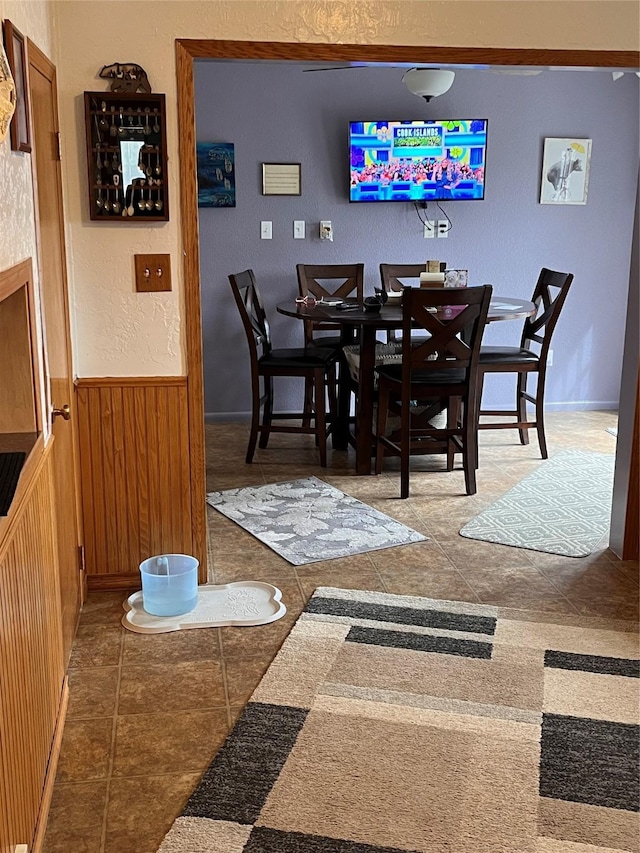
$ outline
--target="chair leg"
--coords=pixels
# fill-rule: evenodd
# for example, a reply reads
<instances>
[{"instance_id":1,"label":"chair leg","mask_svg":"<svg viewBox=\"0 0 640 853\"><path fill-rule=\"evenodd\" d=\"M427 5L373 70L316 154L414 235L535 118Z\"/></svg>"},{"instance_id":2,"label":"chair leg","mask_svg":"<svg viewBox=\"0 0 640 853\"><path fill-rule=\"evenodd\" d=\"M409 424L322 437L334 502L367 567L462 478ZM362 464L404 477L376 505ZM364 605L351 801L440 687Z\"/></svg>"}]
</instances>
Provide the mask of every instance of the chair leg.
<instances>
[{"instance_id":1,"label":"chair leg","mask_svg":"<svg viewBox=\"0 0 640 853\"><path fill-rule=\"evenodd\" d=\"M449 398L447 406L447 425L448 429L458 429L460 422L460 398ZM455 460L455 452L456 448L453 439L449 438L447 445L447 471L453 471Z\"/></svg>"},{"instance_id":2,"label":"chair leg","mask_svg":"<svg viewBox=\"0 0 640 853\"><path fill-rule=\"evenodd\" d=\"M314 389L315 418L316 436L316 442L319 448L321 467L327 467L327 435L326 422L325 399L325 374L324 370L318 369L314 371L313 385Z\"/></svg>"},{"instance_id":3,"label":"chair leg","mask_svg":"<svg viewBox=\"0 0 640 853\"><path fill-rule=\"evenodd\" d=\"M273 406L273 379L269 376L264 376L265 394L265 399L263 413L262 429L260 435L259 446L262 450L267 447L270 434L270 428L272 420Z\"/></svg>"},{"instance_id":4,"label":"chair leg","mask_svg":"<svg viewBox=\"0 0 640 853\"><path fill-rule=\"evenodd\" d=\"M465 479L466 494L471 495L475 494L477 490L476 477L476 470L478 466L477 459L477 426L476 428L477 416L476 407L470 404L470 400L465 400L464 404L463 421L463 464Z\"/></svg>"},{"instance_id":5,"label":"chair leg","mask_svg":"<svg viewBox=\"0 0 640 853\"><path fill-rule=\"evenodd\" d=\"M302 422L302 426L305 428L309 428L311 424L311 415L313 407L313 380L309 377L305 377L304 395L303 412L304 416Z\"/></svg>"},{"instance_id":6,"label":"chair leg","mask_svg":"<svg viewBox=\"0 0 640 853\"><path fill-rule=\"evenodd\" d=\"M409 497L409 484L411 445L411 426L410 401L404 394L401 404L401 453L400 457L401 479L401 499L405 499Z\"/></svg>"},{"instance_id":7,"label":"chair leg","mask_svg":"<svg viewBox=\"0 0 640 853\"><path fill-rule=\"evenodd\" d=\"M482 399L484 383L484 372L480 369L478 370L476 404L476 411L474 415L475 421L475 458L476 470L479 464L479 432L480 414L482 407Z\"/></svg>"},{"instance_id":8,"label":"chair leg","mask_svg":"<svg viewBox=\"0 0 640 853\"><path fill-rule=\"evenodd\" d=\"M259 379L256 379L253 386L252 412L250 434L245 462L249 464L252 462L255 451L259 430L260 404L260 394Z\"/></svg>"},{"instance_id":9,"label":"chair leg","mask_svg":"<svg viewBox=\"0 0 640 853\"><path fill-rule=\"evenodd\" d=\"M526 402L525 396L527 385L527 373L519 373L517 379L517 395L516 406L518 413L518 421L523 422L527 421ZM529 445L529 438L528 429L519 429L520 440L522 445Z\"/></svg>"},{"instance_id":10,"label":"chair leg","mask_svg":"<svg viewBox=\"0 0 640 853\"><path fill-rule=\"evenodd\" d=\"M376 444L376 449L375 472L377 475L381 474L384 454L384 448L379 438L386 433L389 399L389 390L387 385L380 379L378 393L378 404L376 434L377 439Z\"/></svg>"},{"instance_id":11,"label":"chair leg","mask_svg":"<svg viewBox=\"0 0 640 853\"><path fill-rule=\"evenodd\" d=\"M544 374L538 374L537 379L537 383L535 409L535 415L537 432L540 450L542 459L547 459L548 455L544 424L544 390L545 378Z\"/></svg>"},{"instance_id":12,"label":"chair leg","mask_svg":"<svg viewBox=\"0 0 640 853\"><path fill-rule=\"evenodd\" d=\"M338 397L338 381L336 369L336 364L327 370L327 396L332 428L334 424L336 417L338 405L337 401Z\"/></svg>"}]
</instances>

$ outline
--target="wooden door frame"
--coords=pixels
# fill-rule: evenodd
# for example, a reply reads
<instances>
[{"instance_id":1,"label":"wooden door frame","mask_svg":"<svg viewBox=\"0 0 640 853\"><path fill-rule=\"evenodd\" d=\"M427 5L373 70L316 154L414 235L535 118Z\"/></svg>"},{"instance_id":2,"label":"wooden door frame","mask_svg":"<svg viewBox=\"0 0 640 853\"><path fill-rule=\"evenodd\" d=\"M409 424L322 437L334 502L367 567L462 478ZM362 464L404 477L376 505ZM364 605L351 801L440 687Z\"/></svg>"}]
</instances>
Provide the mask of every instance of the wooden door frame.
<instances>
[{"instance_id":1,"label":"wooden door frame","mask_svg":"<svg viewBox=\"0 0 640 853\"><path fill-rule=\"evenodd\" d=\"M406 63L425 65L564 66L578 69L601 68L634 70L640 65L640 51L513 48L409 46L235 41L228 40L176 39L176 57L179 147L181 222L185 300L184 324L186 343L192 514L192 552L201 563L200 581L206 581L207 539L205 496L204 393L200 289L196 159L194 59L308 61Z\"/></svg>"}]
</instances>

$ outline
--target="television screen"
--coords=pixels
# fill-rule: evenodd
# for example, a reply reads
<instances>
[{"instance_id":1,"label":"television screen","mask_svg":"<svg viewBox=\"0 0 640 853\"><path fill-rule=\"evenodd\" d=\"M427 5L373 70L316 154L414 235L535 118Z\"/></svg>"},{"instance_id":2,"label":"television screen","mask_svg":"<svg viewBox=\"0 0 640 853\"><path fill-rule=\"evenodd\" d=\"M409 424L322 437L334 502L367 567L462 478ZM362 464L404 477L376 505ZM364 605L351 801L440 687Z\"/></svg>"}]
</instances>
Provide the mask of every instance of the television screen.
<instances>
[{"instance_id":1,"label":"television screen","mask_svg":"<svg viewBox=\"0 0 640 853\"><path fill-rule=\"evenodd\" d=\"M463 120L395 121L351 121L349 135L350 171L350 202L457 200L483 200L484 191L487 119L467 119Z\"/></svg>"}]
</instances>

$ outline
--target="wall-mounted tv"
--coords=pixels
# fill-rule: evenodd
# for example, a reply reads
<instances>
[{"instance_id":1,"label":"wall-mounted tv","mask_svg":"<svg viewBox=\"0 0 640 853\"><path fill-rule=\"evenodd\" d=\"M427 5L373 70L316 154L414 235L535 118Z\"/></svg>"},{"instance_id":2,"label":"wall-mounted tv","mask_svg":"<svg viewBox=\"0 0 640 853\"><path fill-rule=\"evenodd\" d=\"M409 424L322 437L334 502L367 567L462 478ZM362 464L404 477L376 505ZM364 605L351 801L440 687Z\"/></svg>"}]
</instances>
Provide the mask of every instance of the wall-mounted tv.
<instances>
[{"instance_id":1,"label":"wall-mounted tv","mask_svg":"<svg viewBox=\"0 0 640 853\"><path fill-rule=\"evenodd\" d=\"M408 201L421 202L451 200L484 200L487 119L456 119L452 120L376 121L350 121L349 136L350 176L350 202Z\"/></svg>"}]
</instances>

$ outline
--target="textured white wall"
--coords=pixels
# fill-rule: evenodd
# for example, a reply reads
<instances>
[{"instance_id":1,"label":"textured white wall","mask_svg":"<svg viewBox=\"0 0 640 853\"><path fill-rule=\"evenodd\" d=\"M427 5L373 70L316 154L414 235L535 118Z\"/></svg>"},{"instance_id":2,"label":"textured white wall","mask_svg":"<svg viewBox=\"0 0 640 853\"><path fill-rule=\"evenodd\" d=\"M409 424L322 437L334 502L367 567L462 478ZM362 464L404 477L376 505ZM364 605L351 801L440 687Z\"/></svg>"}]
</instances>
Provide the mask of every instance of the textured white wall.
<instances>
[{"instance_id":1,"label":"textured white wall","mask_svg":"<svg viewBox=\"0 0 640 853\"><path fill-rule=\"evenodd\" d=\"M30 154L11 151L9 135L0 145L0 269L5 269L28 257L35 257L35 238ZM47 55L51 56L52 35L51 8L50 0L0 0L0 19L11 21L22 34L32 39Z\"/></svg>"},{"instance_id":2,"label":"textured white wall","mask_svg":"<svg viewBox=\"0 0 640 853\"><path fill-rule=\"evenodd\" d=\"M638 48L638 4L633 0L600 0L556 2L460 0L456 2L409 0L394 2L335 0L300 2L296 0L207 0L183 0L116 2L112 0L64 0L55 4L59 27L59 83L67 214L69 222L71 279L76 342L75 369L81 376L171 375L184 373L183 342L181 338L182 295L177 161L178 143L174 42L176 38L204 38L293 42L368 43L416 45L622 49ZM106 88L97 75L102 65L116 61L134 61L146 68L155 91L167 94L171 216L170 223L152 225L91 223L88 218L82 92ZM168 294L135 294L133 287L133 254L144 252L170 252L175 290Z\"/></svg>"},{"instance_id":3,"label":"textured white wall","mask_svg":"<svg viewBox=\"0 0 640 853\"><path fill-rule=\"evenodd\" d=\"M35 231L31 154L11 151L9 134L4 142L0 143L0 270L4 270L27 258L33 259L35 297L39 304L38 276ZM8 19L24 36L29 38L55 61L53 46L54 38L52 3L48 0L0 0L0 20ZM42 373L37 377L40 386L42 406L42 422L47 424L47 416L44 410L48 395L44 393L44 377ZM41 314L38 310L36 335L41 348L42 342Z\"/></svg>"}]
</instances>

